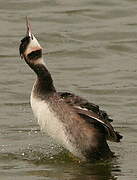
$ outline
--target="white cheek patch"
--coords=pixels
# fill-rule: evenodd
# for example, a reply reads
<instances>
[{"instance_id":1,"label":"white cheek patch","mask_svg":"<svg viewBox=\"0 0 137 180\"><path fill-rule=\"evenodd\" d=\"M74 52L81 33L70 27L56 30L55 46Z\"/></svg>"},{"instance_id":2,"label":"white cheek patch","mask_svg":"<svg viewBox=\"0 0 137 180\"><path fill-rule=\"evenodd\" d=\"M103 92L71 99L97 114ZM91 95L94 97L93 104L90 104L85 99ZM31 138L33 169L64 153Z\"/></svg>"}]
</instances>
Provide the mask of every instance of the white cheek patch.
<instances>
[{"instance_id":1,"label":"white cheek patch","mask_svg":"<svg viewBox=\"0 0 137 180\"><path fill-rule=\"evenodd\" d=\"M26 56L33 51L35 51L41 49L42 49L42 48L37 40L34 35L32 35L33 39L30 39L30 42L25 52L25 56Z\"/></svg>"}]
</instances>

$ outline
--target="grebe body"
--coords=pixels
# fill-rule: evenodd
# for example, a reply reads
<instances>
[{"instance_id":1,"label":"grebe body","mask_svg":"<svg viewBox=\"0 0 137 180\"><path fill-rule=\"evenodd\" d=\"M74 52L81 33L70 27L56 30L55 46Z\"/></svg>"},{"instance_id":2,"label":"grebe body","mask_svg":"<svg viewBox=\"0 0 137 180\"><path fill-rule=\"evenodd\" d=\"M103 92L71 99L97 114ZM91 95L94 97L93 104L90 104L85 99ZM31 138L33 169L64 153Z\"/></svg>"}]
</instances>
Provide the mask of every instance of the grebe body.
<instances>
[{"instance_id":1,"label":"grebe body","mask_svg":"<svg viewBox=\"0 0 137 180\"><path fill-rule=\"evenodd\" d=\"M110 149L107 143L107 140L119 142L122 137L119 133L115 131L111 124L112 120L109 117L105 111L100 110L99 106L89 102L85 99L81 97L71 93L65 92L57 92L54 86L53 81L51 75L46 66L42 56L42 48L37 40L33 34L32 34L30 26L27 19L27 32L26 36L22 40L19 48L21 56L36 74L37 78L32 90L30 99L31 105L34 115L37 119L40 126L41 130L46 132L58 143L63 146L76 156L83 160L97 160L104 159L114 156Z\"/></svg>"}]
</instances>

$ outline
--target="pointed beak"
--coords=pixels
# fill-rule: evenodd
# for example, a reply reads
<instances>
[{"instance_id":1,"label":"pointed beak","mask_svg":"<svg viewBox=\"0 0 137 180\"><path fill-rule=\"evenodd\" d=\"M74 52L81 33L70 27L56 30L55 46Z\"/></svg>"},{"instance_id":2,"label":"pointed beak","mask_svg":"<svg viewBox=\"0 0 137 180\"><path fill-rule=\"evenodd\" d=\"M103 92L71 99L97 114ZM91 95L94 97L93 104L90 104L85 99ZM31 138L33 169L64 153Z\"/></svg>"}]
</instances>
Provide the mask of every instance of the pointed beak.
<instances>
[{"instance_id":1,"label":"pointed beak","mask_svg":"<svg viewBox=\"0 0 137 180\"><path fill-rule=\"evenodd\" d=\"M26 35L30 37L32 40L33 38L31 28L28 18L27 16L26 18L26 26L27 30Z\"/></svg>"}]
</instances>

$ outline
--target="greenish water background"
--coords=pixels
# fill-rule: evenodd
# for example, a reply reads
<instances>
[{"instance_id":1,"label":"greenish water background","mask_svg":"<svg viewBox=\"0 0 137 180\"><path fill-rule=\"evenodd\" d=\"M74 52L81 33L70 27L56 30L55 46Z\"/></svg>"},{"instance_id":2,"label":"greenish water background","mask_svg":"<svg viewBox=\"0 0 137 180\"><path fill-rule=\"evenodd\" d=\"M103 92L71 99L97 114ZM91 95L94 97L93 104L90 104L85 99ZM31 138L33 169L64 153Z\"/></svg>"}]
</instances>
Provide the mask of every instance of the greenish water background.
<instances>
[{"instance_id":1,"label":"greenish water background","mask_svg":"<svg viewBox=\"0 0 137 180\"><path fill-rule=\"evenodd\" d=\"M44 179L51 180L116 180L133 180L137 179L137 81L137 4L135 0L72 0L67 1L65 0L24 0L20 1L14 0L0 0L0 100L0 179L5 180L17 179L38 180ZM108 163L92 164L80 164L61 160L61 156L52 157L61 151L61 147L57 146L50 138L40 132L37 123L34 119L30 108L29 99L31 89L35 78L34 74L19 56L18 47L21 39L25 33L25 18L26 15L30 18L33 30L36 36L43 47L47 65L51 72L56 86L58 90L68 90L82 96L99 105L109 113L114 120L114 127L123 134L124 138L120 144L110 143L111 149L116 152L117 158Z\"/></svg>"}]
</instances>

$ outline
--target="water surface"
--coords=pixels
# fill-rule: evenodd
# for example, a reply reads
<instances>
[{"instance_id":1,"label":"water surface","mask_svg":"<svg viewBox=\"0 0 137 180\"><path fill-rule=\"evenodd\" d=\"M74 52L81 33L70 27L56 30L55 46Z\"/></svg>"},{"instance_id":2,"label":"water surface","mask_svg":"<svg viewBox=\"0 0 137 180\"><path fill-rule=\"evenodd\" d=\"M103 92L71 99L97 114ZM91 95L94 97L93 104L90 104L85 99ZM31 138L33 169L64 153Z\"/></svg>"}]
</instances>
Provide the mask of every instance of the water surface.
<instances>
[{"instance_id":1,"label":"water surface","mask_svg":"<svg viewBox=\"0 0 137 180\"><path fill-rule=\"evenodd\" d=\"M0 179L4 180L13 179L29 180L33 179L64 180L74 180L78 179L93 180L133 180L137 179L137 86L137 3L133 0L92 0L71 0L67 1L61 0L24 0L20 1L14 0L0 1L0 23L1 27L0 34L0 112ZM113 126L123 134L124 138L120 144L110 143L111 148L116 154L116 158L111 161L92 165L90 164L80 164L69 160L61 154L62 148L55 144L52 139L40 132L36 121L33 117L29 102L30 91L36 76L19 56L18 49L20 39L25 35L25 18L26 14L30 18L34 33L39 40L44 49L43 50L47 65L51 72L56 86L58 90L68 90L88 99L97 104L108 112L114 120Z\"/></svg>"}]
</instances>

